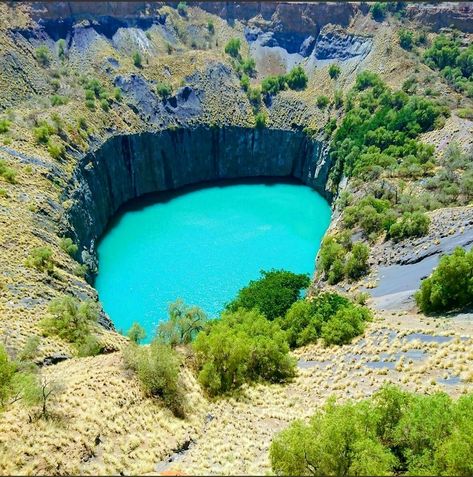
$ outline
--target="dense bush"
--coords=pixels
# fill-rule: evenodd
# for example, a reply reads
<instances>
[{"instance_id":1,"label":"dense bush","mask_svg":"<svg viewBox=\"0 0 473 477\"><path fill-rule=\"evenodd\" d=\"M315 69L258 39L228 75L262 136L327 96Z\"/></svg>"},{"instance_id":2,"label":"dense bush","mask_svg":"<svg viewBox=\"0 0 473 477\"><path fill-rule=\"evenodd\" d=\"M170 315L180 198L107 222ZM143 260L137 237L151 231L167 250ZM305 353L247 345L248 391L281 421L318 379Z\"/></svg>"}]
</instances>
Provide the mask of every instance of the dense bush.
<instances>
[{"instance_id":1,"label":"dense bush","mask_svg":"<svg viewBox=\"0 0 473 477\"><path fill-rule=\"evenodd\" d=\"M430 276L422 281L420 289L415 296L417 304L424 313L447 311L457 309L463 309L473 304L473 251L466 252L463 248L457 247L451 255L446 255L441 258L437 267Z\"/></svg>"},{"instance_id":2,"label":"dense bush","mask_svg":"<svg viewBox=\"0 0 473 477\"><path fill-rule=\"evenodd\" d=\"M37 142L41 144L47 144L49 140L51 135L56 133L57 131L55 127L46 121L38 122L38 125L33 129L33 133Z\"/></svg>"},{"instance_id":3,"label":"dense bush","mask_svg":"<svg viewBox=\"0 0 473 477\"><path fill-rule=\"evenodd\" d=\"M405 212L402 217L389 228L388 235L396 241L409 237L418 237L426 235L428 232L430 222L430 218L425 214L417 211L412 213L408 212Z\"/></svg>"},{"instance_id":4,"label":"dense bush","mask_svg":"<svg viewBox=\"0 0 473 477\"><path fill-rule=\"evenodd\" d=\"M28 266L33 267L40 271L52 272L54 268L54 262L52 258L52 250L48 247L38 247L31 250L26 262Z\"/></svg>"},{"instance_id":5,"label":"dense bush","mask_svg":"<svg viewBox=\"0 0 473 477\"><path fill-rule=\"evenodd\" d=\"M270 450L270 458L273 470L278 475L470 475L473 471L471 461L465 457L473 452L472 430L473 394L460 397L457 401L453 401L447 394L439 392L431 395L418 395L402 391L395 386L385 385L381 390L366 400L339 404L331 400L306 423L297 420L273 439Z\"/></svg>"},{"instance_id":6,"label":"dense bush","mask_svg":"<svg viewBox=\"0 0 473 477\"><path fill-rule=\"evenodd\" d=\"M454 37L449 37L444 34L440 34L435 39L431 47L425 51L424 56L425 61L430 67L439 69L444 77L459 91L464 92L473 98L473 46L471 45L465 48L462 47L459 40Z\"/></svg>"},{"instance_id":7,"label":"dense bush","mask_svg":"<svg viewBox=\"0 0 473 477\"><path fill-rule=\"evenodd\" d=\"M73 242L71 238L68 237L66 238L61 239L60 246L63 250L71 256L73 256L77 253L78 249L78 246Z\"/></svg>"},{"instance_id":8,"label":"dense bush","mask_svg":"<svg viewBox=\"0 0 473 477\"><path fill-rule=\"evenodd\" d=\"M65 146L57 141L55 141L50 139L48 142L47 148L49 153L53 159L57 159L61 158L65 156Z\"/></svg>"},{"instance_id":9,"label":"dense bush","mask_svg":"<svg viewBox=\"0 0 473 477\"><path fill-rule=\"evenodd\" d=\"M5 161L2 159L0 159L0 177L2 177L8 182L14 184L16 181L16 174L15 170L10 167L7 166Z\"/></svg>"},{"instance_id":10,"label":"dense bush","mask_svg":"<svg viewBox=\"0 0 473 477\"><path fill-rule=\"evenodd\" d=\"M289 88L295 90L303 89L307 86L308 79L307 75L304 69L300 65L291 69L289 73L285 76L286 82Z\"/></svg>"},{"instance_id":11,"label":"dense bush","mask_svg":"<svg viewBox=\"0 0 473 477\"><path fill-rule=\"evenodd\" d=\"M331 64L328 71L329 71L329 74L330 78L335 79L339 77L341 70L339 65L335 64Z\"/></svg>"},{"instance_id":12,"label":"dense bush","mask_svg":"<svg viewBox=\"0 0 473 477\"><path fill-rule=\"evenodd\" d=\"M49 48L45 45L42 45L35 49L35 57L38 62L43 66L48 66L51 60L51 56Z\"/></svg>"},{"instance_id":13,"label":"dense bush","mask_svg":"<svg viewBox=\"0 0 473 477\"><path fill-rule=\"evenodd\" d=\"M99 312L97 304L89 300L85 301L80 301L70 296L63 296L65 297L54 299L49 306L49 315L40 322L41 327L45 335L54 335L76 345L78 350L79 355L83 356L89 354L97 354L101 351L101 347L95 337L91 334L92 326L98 321Z\"/></svg>"},{"instance_id":14,"label":"dense bush","mask_svg":"<svg viewBox=\"0 0 473 477\"><path fill-rule=\"evenodd\" d=\"M68 102L68 98L64 96L61 96L56 94L56 95L51 96L51 105L53 106L57 106L66 104Z\"/></svg>"},{"instance_id":15,"label":"dense bush","mask_svg":"<svg viewBox=\"0 0 473 477\"><path fill-rule=\"evenodd\" d=\"M286 81L284 75L274 76L269 76L263 79L261 86L261 90L263 94L270 95L276 95L280 91L286 89Z\"/></svg>"},{"instance_id":16,"label":"dense bush","mask_svg":"<svg viewBox=\"0 0 473 477\"><path fill-rule=\"evenodd\" d=\"M156 89L157 94L164 99L166 99L172 95L172 88L170 84L166 82L158 82Z\"/></svg>"},{"instance_id":17,"label":"dense bush","mask_svg":"<svg viewBox=\"0 0 473 477\"><path fill-rule=\"evenodd\" d=\"M181 16L187 16L187 3L184 1L180 1L178 4L177 8L178 12Z\"/></svg>"},{"instance_id":18,"label":"dense bush","mask_svg":"<svg viewBox=\"0 0 473 477\"><path fill-rule=\"evenodd\" d=\"M199 382L212 395L222 394L236 389L245 383L257 381L282 382L293 376L295 372L295 360L289 356L289 347L286 340L286 336L277 323L268 320L256 310L246 310L241 308L232 312L225 312L219 320L212 321L206 329L198 334L193 346L195 351L199 369Z\"/></svg>"},{"instance_id":19,"label":"dense bush","mask_svg":"<svg viewBox=\"0 0 473 477\"><path fill-rule=\"evenodd\" d=\"M11 121L6 118L0 118L0 134L4 134L4 133L8 132L11 124Z\"/></svg>"},{"instance_id":20,"label":"dense bush","mask_svg":"<svg viewBox=\"0 0 473 477\"><path fill-rule=\"evenodd\" d=\"M402 29L398 31L399 39L399 43L402 48L407 50L411 50L413 45L414 39L414 33L408 30Z\"/></svg>"},{"instance_id":21,"label":"dense bush","mask_svg":"<svg viewBox=\"0 0 473 477\"><path fill-rule=\"evenodd\" d=\"M160 322L158 326L156 338L159 341L173 346L185 344L189 344L204 327L207 321L207 317L203 310L196 306L188 306L181 300L177 300L169 305L169 320L164 322Z\"/></svg>"},{"instance_id":22,"label":"dense bush","mask_svg":"<svg viewBox=\"0 0 473 477\"><path fill-rule=\"evenodd\" d=\"M124 352L124 360L127 367L135 371L145 392L148 396L161 399L164 403L177 417L185 417L184 400L182 388L179 379L181 359L179 354L168 345L154 341L148 347L141 347L133 343Z\"/></svg>"},{"instance_id":23,"label":"dense bush","mask_svg":"<svg viewBox=\"0 0 473 477\"><path fill-rule=\"evenodd\" d=\"M368 258L369 260L369 247L361 242L352 243L350 239L347 239L345 235L329 236L324 238L320 250L318 266L324 275L324 279L330 284L334 284L345 278L352 280L356 280L368 273L369 269Z\"/></svg>"},{"instance_id":24,"label":"dense bush","mask_svg":"<svg viewBox=\"0 0 473 477\"><path fill-rule=\"evenodd\" d=\"M247 59L242 59L240 63L240 67L243 74L245 74L249 76L253 76L255 73L256 63L254 59L252 58L245 58Z\"/></svg>"},{"instance_id":25,"label":"dense bush","mask_svg":"<svg viewBox=\"0 0 473 477\"><path fill-rule=\"evenodd\" d=\"M342 344L350 342L353 337L363 333L365 322L371 320L371 315L368 309L355 304L348 299L335 293L321 293L311 300L299 300L294 303L283 318L278 319L281 328L286 331L288 343L292 348L305 345L323 337L325 344Z\"/></svg>"},{"instance_id":26,"label":"dense bush","mask_svg":"<svg viewBox=\"0 0 473 477\"><path fill-rule=\"evenodd\" d=\"M302 290L309 286L310 280L308 276L303 274L295 274L291 272L283 270L273 270L269 271L261 271L261 279L250 281L250 283L239 291L236 298L226 306L229 311L237 311L240 307L249 310L256 308L269 320L273 320L284 315L290 307L299 297Z\"/></svg>"},{"instance_id":27,"label":"dense bush","mask_svg":"<svg viewBox=\"0 0 473 477\"><path fill-rule=\"evenodd\" d=\"M317 107L320 109L324 109L329 105L329 101L330 102L328 97L324 95L320 95L322 96L318 96L316 100Z\"/></svg>"},{"instance_id":28,"label":"dense bush","mask_svg":"<svg viewBox=\"0 0 473 477\"><path fill-rule=\"evenodd\" d=\"M238 38L231 38L227 43L225 46L224 51L232 57L234 58L238 58L240 54L241 40Z\"/></svg>"},{"instance_id":29,"label":"dense bush","mask_svg":"<svg viewBox=\"0 0 473 477\"><path fill-rule=\"evenodd\" d=\"M258 128L264 128L266 125L267 120L267 116L264 112L260 111L255 115L255 127Z\"/></svg>"},{"instance_id":30,"label":"dense bush","mask_svg":"<svg viewBox=\"0 0 473 477\"><path fill-rule=\"evenodd\" d=\"M377 2L371 6L370 11L371 14L373 19L377 21L383 21L386 15L387 9L387 3Z\"/></svg>"}]
</instances>

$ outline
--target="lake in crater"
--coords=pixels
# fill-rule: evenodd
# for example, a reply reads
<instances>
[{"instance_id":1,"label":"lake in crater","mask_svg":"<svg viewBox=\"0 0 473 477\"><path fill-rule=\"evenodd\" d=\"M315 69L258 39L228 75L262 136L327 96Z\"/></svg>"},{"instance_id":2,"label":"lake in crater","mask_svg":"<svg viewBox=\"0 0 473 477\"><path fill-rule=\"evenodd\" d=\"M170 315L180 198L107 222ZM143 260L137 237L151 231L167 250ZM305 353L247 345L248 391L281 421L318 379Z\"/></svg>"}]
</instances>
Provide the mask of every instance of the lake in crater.
<instances>
[{"instance_id":1,"label":"lake in crater","mask_svg":"<svg viewBox=\"0 0 473 477\"><path fill-rule=\"evenodd\" d=\"M95 285L104 308L113 321L117 330L127 331L133 322L138 322L146 329L148 340L153 336L157 323L167 319L168 305L179 297L188 304L200 306L210 317L216 317L227 302L235 296L238 290L251 280L258 278L260 270L285 269L298 273L313 273L315 259L322 238L330 222L331 210L325 199L309 187L296 182L264 181L255 181L215 183L163 193L133 201L120 210L98 245L99 272L96 278Z\"/></svg>"}]
</instances>

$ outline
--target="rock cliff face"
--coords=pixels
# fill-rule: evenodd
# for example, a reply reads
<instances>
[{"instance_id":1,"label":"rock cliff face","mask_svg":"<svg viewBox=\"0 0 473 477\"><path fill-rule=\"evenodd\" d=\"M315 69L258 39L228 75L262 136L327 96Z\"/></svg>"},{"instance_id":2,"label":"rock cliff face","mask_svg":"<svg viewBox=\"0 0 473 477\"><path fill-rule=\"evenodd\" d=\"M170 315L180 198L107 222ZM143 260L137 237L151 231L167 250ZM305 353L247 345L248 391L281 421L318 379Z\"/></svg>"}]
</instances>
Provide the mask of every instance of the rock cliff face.
<instances>
[{"instance_id":1,"label":"rock cliff face","mask_svg":"<svg viewBox=\"0 0 473 477\"><path fill-rule=\"evenodd\" d=\"M93 260L96 241L104 231L110 219L120 206L132 199L154 192L176 189L186 185L215 180L255 177L294 177L314 188L330 200L332 195L325 188L330 167L325 144L308 138L304 133L263 128L259 129L234 127L220 128L197 127L193 129L166 130L162 132L115 136L111 138L95 151L86 155L80 162L73 181L64 195L64 199L71 199L73 204L66 215L70 233L81 247L84 261Z\"/></svg>"}]
</instances>

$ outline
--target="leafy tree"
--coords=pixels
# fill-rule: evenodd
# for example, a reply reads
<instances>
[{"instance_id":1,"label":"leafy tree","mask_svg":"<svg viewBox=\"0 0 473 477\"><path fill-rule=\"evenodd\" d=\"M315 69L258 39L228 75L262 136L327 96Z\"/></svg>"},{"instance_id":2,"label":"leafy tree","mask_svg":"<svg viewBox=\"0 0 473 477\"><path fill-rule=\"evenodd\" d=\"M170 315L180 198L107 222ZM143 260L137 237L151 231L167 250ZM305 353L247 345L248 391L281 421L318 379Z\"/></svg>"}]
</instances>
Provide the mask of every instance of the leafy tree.
<instances>
[{"instance_id":1,"label":"leafy tree","mask_svg":"<svg viewBox=\"0 0 473 477\"><path fill-rule=\"evenodd\" d=\"M142 68L142 58L141 54L137 51L133 53L132 58L134 66L138 68Z\"/></svg>"},{"instance_id":2,"label":"leafy tree","mask_svg":"<svg viewBox=\"0 0 473 477\"><path fill-rule=\"evenodd\" d=\"M473 450L472 430L473 394L464 395L454 402L447 394L439 392L429 395L420 395L406 392L393 385L386 385L371 397L362 401L338 403L331 399L322 410L317 411L307 424L299 420L295 421L286 429L275 436L270 448L270 458L273 470L278 475L469 475L473 468L469 460L464 458Z\"/></svg>"},{"instance_id":3,"label":"leafy tree","mask_svg":"<svg viewBox=\"0 0 473 477\"><path fill-rule=\"evenodd\" d=\"M130 328L127 333L128 338L133 342L137 344L141 341L146 338L146 333L143 327L138 324L140 323L134 322Z\"/></svg>"},{"instance_id":4,"label":"leafy tree","mask_svg":"<svg viewBox=\"0 0 473 477\"><path fill-rule=\"evenodd\" d=\"M369 255L369 248L367 245L360 242L356 242L353 246L351 250L347 256L345 264L345 274L351 279L355 280L361 277L367 273L369 269L368 261Z\"/></svg>"},{"instance_id":5,"label":"leafy tree","mask_svg":"<svg viewBox=\"0 0 473 477\"><path fill-rule=\"evenodd\" d=\"M331 64L329 68L329 74L330 78L334 79L338 78L341 72L340 66L336 64Z\"/></svg>"},{"instance_id":6,"label":"leafy tree","mask_svg":"<svg viewBox=\"0 0 473 477\"><path fill-rule=\"evenodd\" d=\"M249 310L256 308L269 320L273 320L284 315L293 303L298 299L302 289L308 287L310 280L308 276L303 274L296 274L288 271L280 270L273 270L269 271L261 271L261 278L252 281L238 292L237 297L226 306L227 310L232 311L237 311L240 307Z\"/></svg>"},{"instance_id":7,"label":"leafy tree","mask_svg":"<svg viewBox=\"0 0 473 477\"><path fill-rule=\"evenodd\" d=\"M338 310L333 317L322 325L321 335L326 345L340 345L350 343L353 338L363 333L365 326L365 321L370 317L368 309L353 305L353 307L345 307Z\"/></svg>"},{"instance_id":8,"label":"leafy tree","mask_svg":"<svg viewBox=\"0 0 473 477\"><path fill-rule=\"evenodd\" d=\"M138 378L146 395L156 398L161 399L166 406L178 417L185 417L185 405L183 391L179 379L181 359L179 354L168 345L154 340L149 347L140 347L132 342L124 352L124 361L126 366L136 372Z\"/></svg>"},{"instance_id":9,"label":"leafy tree","mask_svg":"<svg viewBox=\"0 0 473 477\"><path fill-rule=\"evenodd\" d=\"M414 40L414 36L413 32L410 31L405 29L401 29L398 33L399 37L399 43L402 48L406 50L411 50L413 45Z\"/></svg>"},{"instance_id":10,"label":"leafy tree","mask_svg":"<svg viewBox=\"0 0 473 477\"><path fill-rule=\"evenodd\" d=\"M49 65L51 60L51 56L49 48L45 45L42 45L37 48L36 47L35 54L36 60L44 67L48 66Z\"/></svg>"},{"instance_id":11,"label":"leafy tree","mask_svg":"<svg viewBox=\"0 0 473 477\"><path fill-rule=\"evenodd\" d=\"M231 38L227 43L225 47L224 51L232 57L234 58L238 58L240 54L239 52L241 45L241 40L238 38Z\"/></svg>"},{"instance_id":12,"label":"leafy tree","mask_svg":"<svg viewBox=\"0 0 473 477\"><path fill-rule=\"evenodd\" d=\"M193 345L195 351L199 369L199 381L211 395L222 394L236 389L245 383L257 381L281 382L293 377L295 370L295 360L289 356L289 347L286 340L286 336L277 323L269 321L258 310L246 310L241 308L231 312L225 312L220 319L212 322L210 326L199 333Z\"/></svg>"},{"instance_id":13,"label":"leafy tree","mask_svg":"<svg viewBox=\"0 0 473 477\"><path fill-rule=\"evenodd\" d=\"M172 346L184 344L189 344L204 327L207 321L207 317L203 310L196 306L188 306L181 300L179 299L169 305L169 321L159 323L157 333L157 339Z\"/></svg>"},{"instance_id":14,"label":"leafy tree","mask_svg":"<svg viewBox=\"0 0 473 477\"><path fill-rule=\"evenodd\" d=\"M473 75L473 46L471 45L462 51L458 56L456 60L456 64L460 69L463 76L470 79Z\"/></svg>"},{"instance_id":15,"label":"leafy tree","mask_svg":"<svg viewBox=\"0 0 473 477\"><path fill-rule=\"evenodd\" d=\"M456 65L456 60L460 52L457 40L450 38L443 34L441 34L435 38L431 47L425 51L424 58L428 64L438 67L441 70L448 66L453 67Z\"/></svg>"},{"instance_id":16,"label":"leafy tree","mask_svg":"<svg viewBox=\"0 0 473 477\"><path fill-rule=\"evenodd\" d=\"M437 267L430 276L422 281L420 289L415 296L416 302L422 312L427 313L460 309L470 306L473 302L473 251L466 252L463 248L457 247L452 255L446 255L441 258Z\"/></svg>"},{"instance_id":17,"label":"leafy tree","mask_svg":"<svg viewBox=\"0 0 473 477\"><path fill-rule=\"evenodd\" d=\"M97 322L99 313L97 304L91 301L80 301L70 296L63 296L65 297L54 299L49 306L49 315L40 322L41 327L46 335L55 335L69 342L76 344L82 352L87 348L95 352L96 347L90 339L92 325Z\"/></svg>"},{"instance_id":18,"label":"leafy tree","mask_svg":"<svg viewBox=\"0 0 473 477\"><path fill-rule=\"evenodd\" d=\"M290 70L290 72L286 75L285 79L288 86L291 89L297 90L305 88L308 82L308 78L306 73L302 66L298 65Z\"/></svg>"}]
</instances>

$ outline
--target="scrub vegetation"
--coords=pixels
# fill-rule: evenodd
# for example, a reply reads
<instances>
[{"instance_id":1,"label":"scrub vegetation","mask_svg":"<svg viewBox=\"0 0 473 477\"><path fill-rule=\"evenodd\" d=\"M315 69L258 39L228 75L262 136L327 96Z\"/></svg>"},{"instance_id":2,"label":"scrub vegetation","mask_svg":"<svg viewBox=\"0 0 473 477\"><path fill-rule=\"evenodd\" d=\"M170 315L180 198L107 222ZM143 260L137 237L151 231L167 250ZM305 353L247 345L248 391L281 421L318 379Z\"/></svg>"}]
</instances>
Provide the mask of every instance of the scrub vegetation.
<instances>
[{"instance_id":1,"label":"scrub vegetation","mask_svg":"<svg viewBox=\"0 0 473 477\"><path fill-rule=\"evenodd\" d=\"M418 305L422 312L429 313L456 310L463 310L467 307L473 305L473 250L466 252L462 247L457 247L451 255L446 255L441 258L438 265L429 277L422 281L420 289L415 296Z\"/></svg>"},{"instance_id":2,"label":"scrub vegetation","mask_svg":"<svg viewBox=\"0 0 473 477\"><path fill-rule=\"evenodd\" d=\"M308 423L297 421L276 436L271 445L270 455L273 471L278 475L468 475L473 471L470 461L464 458L473 450L470 436L472 430L473 394L469 394L454 401L445 393L439 392L426 396L405 392L392 385L386 385L371 398L357 402L338 403L331 399L320 411L313 415Z\"/></svg>"}]
</instances>

